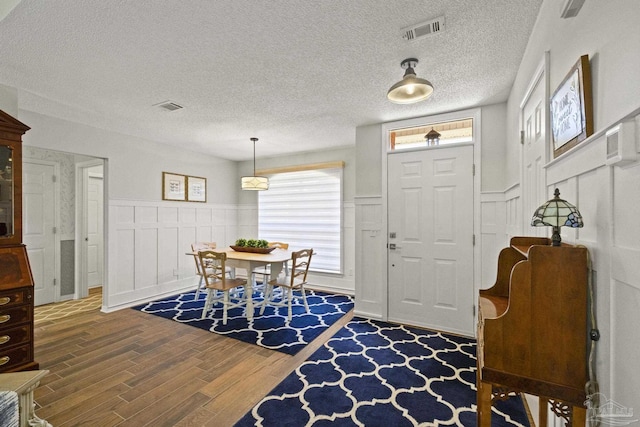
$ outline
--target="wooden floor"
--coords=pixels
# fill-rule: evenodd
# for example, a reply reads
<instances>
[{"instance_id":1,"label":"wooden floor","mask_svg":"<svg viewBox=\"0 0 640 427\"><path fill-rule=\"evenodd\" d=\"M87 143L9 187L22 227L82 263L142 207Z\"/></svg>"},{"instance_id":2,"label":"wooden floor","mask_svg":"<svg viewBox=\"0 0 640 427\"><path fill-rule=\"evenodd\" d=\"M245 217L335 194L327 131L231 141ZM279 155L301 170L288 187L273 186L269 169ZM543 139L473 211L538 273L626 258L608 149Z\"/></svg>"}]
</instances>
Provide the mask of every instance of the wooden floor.
<instances>
[{"instance_id":1,"label":"wooden floor","mask_svg":"<svg viewBox=\"0 0 640 427\"><path fill-rule=\"evenodd\" d=\"M56 427L71 426L214 426L218 427L231 426L238 420L275 386L339 329L351 319L352 311L294 357L130 309L124 309L113 313L87 312L52 321L39 322L35 329L35 360L40 363L40 368L51 370L35 392L36 414Z\"/></svg>"}]
</instances>

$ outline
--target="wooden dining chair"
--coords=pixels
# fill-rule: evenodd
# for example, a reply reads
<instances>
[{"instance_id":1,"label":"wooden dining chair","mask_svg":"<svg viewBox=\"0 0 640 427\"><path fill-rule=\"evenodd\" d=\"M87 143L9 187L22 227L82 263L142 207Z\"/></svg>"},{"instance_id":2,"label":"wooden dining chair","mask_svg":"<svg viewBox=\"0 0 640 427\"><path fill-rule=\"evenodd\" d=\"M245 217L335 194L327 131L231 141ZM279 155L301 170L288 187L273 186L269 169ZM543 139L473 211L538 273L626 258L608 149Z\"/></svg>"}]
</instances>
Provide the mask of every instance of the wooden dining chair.
<instances>
[{"instance_id":1,"label":"wooden dining chair","mask_svg":"<svg viewBox=\"0 0 640 427\"><path fill-rule=\"evenodd\" d=\"M226 262L227 254L224 252L216 252L212 250L206 250L198 252L198 256L202 265L208 265L203 275L207 292L207 297L203 309L201 318L204 319L208 311L212 309L217 291L222 292L223 296L221 301L223 306L223 324L227 324L227 313L229 308L239 307L243 305L244 299L236 296L232 297L237 301L232 301L231 291L245 286L245 293L247 282L245 279L233 278L229 278L226 272Z\"/></svg>"},{"instance_id":2,"label":"wooden dining chair","mask_svg":"<svg viewBox=\"0 0 640 427\"><path fill-rule=\"evenodd\" d=\"M292 264L289 272L285 275L280 275L279 277L269 280L265 292L265 297L259 314L263 314L266 305L270 305L278 307L283 306L288 306L288 313L287 322L291 322L292 312L292 302L294 298L294 291L300 291L306 312L310 312L306 299L305 287L308 271L313 253L313 249L304 249L292 252ZM274 291L276 287L281 287L280 298Z\"/></svg>"},{"instance_id":3,"label":"wooden dining chair","mask_svg":"<svg viewBox=\"0 0 640 427\"><path fill-rule=\"evenodd\" d=\"M255 268L252 272L252 276L253 283L257 283L257 275L260 275L262 278L262 283L266 285L266 284L270 279L271 272L270 265L266 265ZM281 242L269 242L268 245L269 248L276 248L286 250L289 248L289 244ZM283 268L286 274L288 274L288 263L284 263Z\"/></svg>"},{"instance_id":4,"label":"wooden dining chair","mask_svg":"<svg viewBox=\"0 0 640 427\"><path fill-rule=\"evenodd\" d=\"M216 248L216 242L197 242L191 244L191 249L194 254L193 258L195 262L196 268L196 273L199 277L199 281L197 286L194 300L197 300L201 290L204 286L204 274L205 268L201 264L200 258L197 256L198 252L206 250L211 250Z\"/></svg>"},{"instance_id":5,"label":"wooden dining chair","mask_svg":"<svg viewBox=\"0 0 640 427\"><path fill-rule=\"evenodd\" d=\"M191 249L194 254L194 259L196 266L196 273L199 277L199 281L197 286L195 295L194 300L197 300L201 289L204 287L204 273L207 266L201 265L200 259L196 254L201 251L212 250L216 249L216 242L196 242L191 244ZM228 267L226 269L228 274L230 278L235 278L235 269Z\"/></svg>"}]
</instances>

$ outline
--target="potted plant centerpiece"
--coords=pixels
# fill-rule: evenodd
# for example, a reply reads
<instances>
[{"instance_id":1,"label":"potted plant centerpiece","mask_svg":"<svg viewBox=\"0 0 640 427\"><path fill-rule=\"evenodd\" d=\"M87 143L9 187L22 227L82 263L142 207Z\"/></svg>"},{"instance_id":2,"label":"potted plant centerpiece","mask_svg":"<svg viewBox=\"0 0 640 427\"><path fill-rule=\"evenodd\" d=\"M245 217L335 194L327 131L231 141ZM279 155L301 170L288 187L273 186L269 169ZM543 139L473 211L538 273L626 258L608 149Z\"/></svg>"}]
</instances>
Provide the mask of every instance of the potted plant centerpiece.
<instances>
[{"instance_id":1,"label":"potted plant centerpiece","mask_svg":"<svg viewBox=\"0 0 640 427\"><path fill-rule=\"evenodd\" d=\"M269 253L276 248L269 248L268 241L261 239L247 239L241 238L236 240L235 245L231 245L231 248L236 251L243 252L262 253L264 254Z\"/></svg>"}]
</instances>

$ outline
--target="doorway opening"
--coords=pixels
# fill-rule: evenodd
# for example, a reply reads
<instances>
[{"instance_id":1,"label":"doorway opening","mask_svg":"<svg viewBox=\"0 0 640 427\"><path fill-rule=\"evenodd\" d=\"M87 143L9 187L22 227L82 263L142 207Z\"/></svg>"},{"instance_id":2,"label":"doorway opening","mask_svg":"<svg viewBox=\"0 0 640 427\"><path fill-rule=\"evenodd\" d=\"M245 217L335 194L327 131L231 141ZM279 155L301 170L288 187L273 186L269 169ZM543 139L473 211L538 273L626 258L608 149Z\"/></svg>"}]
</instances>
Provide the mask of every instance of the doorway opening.
<instances>
[{"instance_id":1,"label":"doorway opening","mask_svg":"<svg viewBox=\"0 0 640 427\"><path fill-rule=\"evenodd\" d=\"M104 265L106 240L105 235L105 176L106 160L99 158L33 147L25 146L22 151L26 171L33 164L31 172L35 178L44 165L51 165L51 174L48 169L44 171L42 183L51 182L54 190L43 188L41 197L36 193L23 198L24 210L23 217L24 229L35 236L42 245L36 246L27 244L27 250L32 249L48 256L29 255L36 289L41 289L43 298L35 301L37 306L82 298L89 295L87 272L97 265L102 271L98 270L95 283L105 285ZM95 249L94 265L88 265L90 257L86 255L85 240L88 227L98 231L99 239ZM38 209L50 211L51 223L41 227L37 216ZM94 194L88 193L93 186L96 181L100 183L100 188L95 190ZM91 211L95 221L87 222ZM42 203L45 197L50 198L48 202ZM107 292L100 292L103 296Z\"/></svg>"}]
</instances>

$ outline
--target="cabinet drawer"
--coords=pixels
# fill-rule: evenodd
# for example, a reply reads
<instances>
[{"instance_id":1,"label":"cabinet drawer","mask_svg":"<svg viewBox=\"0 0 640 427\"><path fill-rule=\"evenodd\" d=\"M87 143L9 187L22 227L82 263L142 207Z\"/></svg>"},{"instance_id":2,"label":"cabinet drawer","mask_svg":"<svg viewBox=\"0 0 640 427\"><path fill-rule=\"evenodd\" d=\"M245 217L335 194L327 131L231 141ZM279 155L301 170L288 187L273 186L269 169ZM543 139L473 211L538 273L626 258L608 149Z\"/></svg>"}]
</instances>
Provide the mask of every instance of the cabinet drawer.
<instances>
[{"instance_id":1,"label":"cabinet drawer","mask_svg":"<svg viewBox=\"0 0 640 427\"><path fill-rule=\"evenodd\" d=\"M32 319L32 310L30 305L25 305L6 309L0 309L0 330L17 325L21 323L31 321Z\"/></svg>"},{"instance_id":2,"label":"cabinet drawer","mask_svg":"<svg viewBox=\"0 0 640 427\"><path fill-rule=\"evenodd\" d=\"M31 353L31 347L29 343L24 345L7 350L6 351L0 350L0 371L5 372L13 367L33 360L33 357Z\"/></svg>"},{"instance_id":3,"label":"cabinet drawer","mask_svg":"<svg viewBox=\"0 0 640 427\"><path fill-rule=\"evenodd\" d=\"M26 324L19 327L4 330L0 330L0 352L1 352L10 347L11 347L29 342L32 334L31 329L32 331L31 324Z\"/></svg>"},{"instance_id":4,"label":"cabinet drawer","mask_svg":"<svg viewBox=\"0 0 640 427\"><path fill-rule=\"evenodd\" d=\"M0 313L6 308L18 305L23 304L30 301L30 294L28 290L23 288L24 289L9 290L0 292Z\"/></svg>"}]
</instances>

